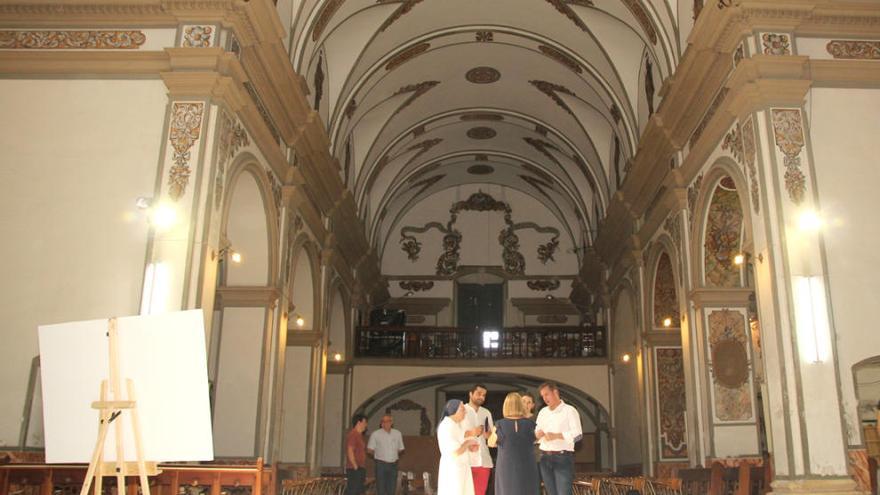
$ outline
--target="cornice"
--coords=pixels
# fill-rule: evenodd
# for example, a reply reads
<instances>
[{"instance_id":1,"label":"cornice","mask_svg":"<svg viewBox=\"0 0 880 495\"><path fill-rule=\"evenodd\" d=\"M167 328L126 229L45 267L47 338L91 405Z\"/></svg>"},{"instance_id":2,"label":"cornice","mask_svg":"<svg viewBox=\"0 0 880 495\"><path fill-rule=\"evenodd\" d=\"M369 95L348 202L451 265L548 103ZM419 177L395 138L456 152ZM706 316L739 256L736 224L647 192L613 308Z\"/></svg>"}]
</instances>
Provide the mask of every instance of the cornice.
<instances>
[{"instance_id":1,"label":"cornice","mask_svg":"<svg viewBox=\"0 0 880 495\"><path fill-rule=\"evenodd\" d=\"M319 345L323 337L322 333L318 331L306 331L295 329L288 329L287 332L286 345L289 347L293 346L300 347L315 347Z\"/></svg>"},{"instance_id":2,"label":"cornice","mask_svg":"<svg viewBox=\"0 0 880 495\"><path fill-rule=\"evenodd\" d=\"M741 288L698 288L690 291L688 299L691 300L696 308L719 307L746 307L749 302L749 298L753 293L753 289Z\"/></svg>"},{"instance_id":3,"label":"cornice","mask_svg":"<svg viewBox=\"0 0 880 495\"><path fill-rule=\"evenodd\" d=\"M217 288L217 303L222 307L273 307L281 295L280 289L273 287L265 287L228 286Z\"/></svg>"}]
</instances>

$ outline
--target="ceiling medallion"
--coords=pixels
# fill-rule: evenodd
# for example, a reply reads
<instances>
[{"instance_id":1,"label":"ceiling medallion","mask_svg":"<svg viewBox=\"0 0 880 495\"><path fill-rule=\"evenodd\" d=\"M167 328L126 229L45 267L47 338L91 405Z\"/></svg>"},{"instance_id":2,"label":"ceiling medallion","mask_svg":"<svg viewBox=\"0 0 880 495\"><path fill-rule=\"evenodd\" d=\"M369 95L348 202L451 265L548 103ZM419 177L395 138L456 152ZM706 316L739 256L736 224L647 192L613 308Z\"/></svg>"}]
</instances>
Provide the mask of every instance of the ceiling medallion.
<instances>
[{"instance_id":1,"label":"ceiling medallion","mask_svg":"<svg viewBox=\"0 0 880 495\"><path fill-rule=\"evenodd\" d=\"M467 172L472 175L488 175L494 172L494 168L488 165L482 164L476 164L468 167Z\"/></svg>"},{"instance_id":2,"label":"ceiling medallion","mask_svg":"<svg viewBox=\"0 0 880 495\"><path fill-rule=\"evenodd\" d=\"M465 76L468 81L477 84L488 84L493 83L499 80L501 76L499 71L491 67L483 66L474 68L468 71Z\"/></svg>"},{"instance_id":3,"label":"ceiling medallion","mask_svg":"<svg viewBox=\"0 0 880 495\"><path fill-rule=\"evenodd\" d=\"M467 136L472 139L484 140L493 138L498 134L494 129L487 127L473 127L466 132Z\"/></svg>"}]
</instances>

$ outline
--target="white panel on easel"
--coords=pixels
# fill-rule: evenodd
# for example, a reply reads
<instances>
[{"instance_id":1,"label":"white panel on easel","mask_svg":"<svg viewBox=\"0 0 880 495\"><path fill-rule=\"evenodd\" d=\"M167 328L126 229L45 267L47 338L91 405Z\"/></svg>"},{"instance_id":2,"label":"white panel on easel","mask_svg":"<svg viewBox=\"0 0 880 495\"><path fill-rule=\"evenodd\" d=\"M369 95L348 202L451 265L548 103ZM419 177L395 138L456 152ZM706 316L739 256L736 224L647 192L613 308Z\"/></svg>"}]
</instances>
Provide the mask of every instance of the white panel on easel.
<instances>
[{"instance_id":1,"label":"white panel on easel","mask_svg":"<svg viewBox=\"0 0 880 495\"><path fill-rule=\"evenodd\" d=\"M201 309L153 315L117 318L119 363L122 393L118 400L127 400L126 379L133 380L140 422L145 460L159 462L213 460L213 454L203 316ZM109 356L108 319L39 326L46 458L47 463L89 462L97 440L99 411L91 408L91 402L99 400L100 382L109 378ZM116 421L123 420L125 460L136 461L134 438L129 414L126 410ZM116 460L114 427L111 427L105 444L104 461Z\"/></svg>"}]
</instances>

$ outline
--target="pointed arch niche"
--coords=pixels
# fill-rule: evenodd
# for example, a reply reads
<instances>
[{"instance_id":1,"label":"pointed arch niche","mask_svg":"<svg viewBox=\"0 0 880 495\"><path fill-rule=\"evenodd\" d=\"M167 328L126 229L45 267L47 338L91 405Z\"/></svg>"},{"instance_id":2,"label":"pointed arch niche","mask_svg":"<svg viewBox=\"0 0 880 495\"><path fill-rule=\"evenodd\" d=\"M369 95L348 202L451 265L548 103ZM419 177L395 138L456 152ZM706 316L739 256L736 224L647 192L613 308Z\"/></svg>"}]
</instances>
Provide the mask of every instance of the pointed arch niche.
<instances>
[{"instance_id":1,"label":"pointed arch niche","mask_svg":"<svg viewBox=\"0 0 880 495\"><path fill-rule=\"evenodd\" d=\"M673 328L677 329L681 327L681 320L672 262L668 253L664 249L657 260L653 288L653 327L664 329Z\"/></svg>"},{"instance_id":2,"label":"pointed arch niche","mask_svg":"<svg viewBox=\"0 0 880 495\"><path fill-rule=\"evenodd\" d=\"M741 202L734 179L726 175L720 178L713 190L705 220L703 243L703 260L704 286L715 288L738 288L742 286L741 268L734 263L735 256L742 252L744 226Z\"/></svg>"}]
</instances>

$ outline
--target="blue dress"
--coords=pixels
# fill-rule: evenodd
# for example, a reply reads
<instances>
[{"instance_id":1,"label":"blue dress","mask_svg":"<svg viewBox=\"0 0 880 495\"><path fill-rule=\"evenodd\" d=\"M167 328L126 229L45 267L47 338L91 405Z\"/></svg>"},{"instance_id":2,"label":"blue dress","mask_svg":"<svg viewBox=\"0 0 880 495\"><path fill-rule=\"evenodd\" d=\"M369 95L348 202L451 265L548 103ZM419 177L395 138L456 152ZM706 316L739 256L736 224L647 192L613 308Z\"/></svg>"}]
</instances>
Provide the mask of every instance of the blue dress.
<instances>
[{"instance_id":1,"label":"blue dress","mask_svg":"<svg viewBox=\"0 0 880 495\"><path fill-rule=\"evenodd\" d=\"M495 495L537 495L539 484L538 472L534 454L534 447L536 423L530 419L502 419L495 423L498 449L497 454L495 488Z\"/></svg>"}]
</instances>

